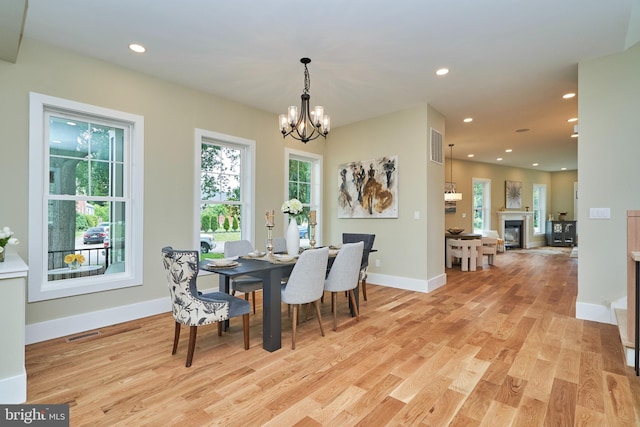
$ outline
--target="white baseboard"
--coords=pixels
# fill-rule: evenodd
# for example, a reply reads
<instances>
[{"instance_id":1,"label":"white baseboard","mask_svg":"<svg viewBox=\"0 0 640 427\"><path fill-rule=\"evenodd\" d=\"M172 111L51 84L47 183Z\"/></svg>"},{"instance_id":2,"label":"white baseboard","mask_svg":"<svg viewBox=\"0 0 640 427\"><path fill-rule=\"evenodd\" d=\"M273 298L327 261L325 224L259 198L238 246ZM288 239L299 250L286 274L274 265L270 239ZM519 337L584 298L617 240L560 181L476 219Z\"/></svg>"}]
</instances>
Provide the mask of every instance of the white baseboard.
<instances>
[{"instance_id":1,"label":"white baseboard","mask_svg":"<svg viewBox=\"0 0 640 427\"><path fill-rule=\"evenodd\" d=\"M617 324L614 310L609 307L601 305L576 302L576 318L578 319L594 321L600 323Z\"/></svg>"},{"instance_id":2,"label":"white baseboard","mask_svg":"<svg viewBox=\"0 0 640 427\"><path fill-rule=\"evenodd\" d=\"M137 319L171 311L171 303L169 297L158 299L91 312L78 315L55 319L49 321L26 325L25 332L25 344L30 344L73 334Z\"/></svg>"},{"instance_id":3,"label":"white baseboard","mask_svg":"<svg viewBox=\"0 0 640 427\"><path fill-rule=\"evenodd\" d=\"M446 284L446 274L441 275L426 281L421 279L414 279L410 278L387 275L372 273L368 273L367 282L378 285L400 289L426 293L427 292L431 292Z\"/></svg>"},{"instance_id":4,"label":"white baseboard","mask_svg":"<svg viewBox=\"0 0 640 427\"><path fill-rule=\"evenodd\" d=\"M87 331L171 311L171 303L169 297L148 301L72 316L26 325L25 334L25 341L26 345ZM419 292L431 292L446 284L446 274L439 275L427 281L419 279L369 273L367 281L373 284ZM217 291L217 289L202 289L203 292Z\"/></svg>"},{"instance_id":5,"label":"white baseboard","mask_svg":"<svg viewBox=\"0 0 640 427\"><path fill-rule=\"evenodd\" d=\"M27 386L27 377L26 370L23 369L23 373L14 377L4 378L0 379L0 404L21 404L26 402L27 398L27 394L26 390Z\"/></svg>"}]
</instances>

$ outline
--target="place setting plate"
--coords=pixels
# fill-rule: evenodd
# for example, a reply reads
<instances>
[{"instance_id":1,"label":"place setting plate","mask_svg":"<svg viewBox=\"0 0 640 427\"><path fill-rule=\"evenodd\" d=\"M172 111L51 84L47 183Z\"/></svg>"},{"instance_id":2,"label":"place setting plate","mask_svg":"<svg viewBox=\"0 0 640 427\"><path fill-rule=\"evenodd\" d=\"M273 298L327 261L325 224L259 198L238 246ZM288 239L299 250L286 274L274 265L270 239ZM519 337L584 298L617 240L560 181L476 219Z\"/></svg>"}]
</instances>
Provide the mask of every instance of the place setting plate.
<instances>
[{"instance_id":1,"label":"place setting plate","mask_svg":"<svg viewBox=\"0 0 640 427\"><path fill-rule=\"evenodd\" d=\"M241 258L254 259L263 258L266 254L266 252L260 251L255 251L248 253Z\"/></svg>"},{"instance_id":2,"label":"place setting plate","mask_svg":"<svg viewBox=\"0 0 640 427\"><path fill-rule=\"evenodd\" d=\"M237 267L241 265L237 260L237 256L232 258L212 259L206 264L207 268L216 269L220 269L233 268Z\"/></svg>"}]
</instances>

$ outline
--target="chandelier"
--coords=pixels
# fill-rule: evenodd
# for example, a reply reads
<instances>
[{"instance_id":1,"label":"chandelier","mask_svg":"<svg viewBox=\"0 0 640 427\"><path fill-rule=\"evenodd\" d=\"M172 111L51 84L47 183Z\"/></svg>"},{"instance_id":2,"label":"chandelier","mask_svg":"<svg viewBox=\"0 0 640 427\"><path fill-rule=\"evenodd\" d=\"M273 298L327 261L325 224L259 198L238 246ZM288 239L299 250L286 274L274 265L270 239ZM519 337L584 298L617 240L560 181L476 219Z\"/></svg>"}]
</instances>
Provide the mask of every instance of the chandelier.
<instances>
[{"instance_id":1,"label":"chandelier","mask_svg":"<svg viewBox=\"0 0 640 427\"><path fill-rule=\"evenodd\" d=\"M311 61L309 58L301 58L300 61L304 66L304 90L301 96L301 103L300 110L295 106L288 107L288 114L279 114L279 126L284 138L289 135L296 139L305 143L321 136L326 137L330 130L330 117L324 114L324 108L316 105L312 111L309 106L310 97L309 93L310 85L310 81L309 72L307 66Z\"/></svg>"},{"instance_id":2,"label":"chandelier","mask_svg":"<svg viewBox=\"0 0 640 427\"><path fill-rule=\"evenodd\" d=\"M457 193L453 181L453 161L452 152L454 144L449 144L451 154L450 155L450 169L451 167L450 185L445 192L444 197L444 201L458 201L462 200L462 193Z\"/></svg>"}]
</instances>

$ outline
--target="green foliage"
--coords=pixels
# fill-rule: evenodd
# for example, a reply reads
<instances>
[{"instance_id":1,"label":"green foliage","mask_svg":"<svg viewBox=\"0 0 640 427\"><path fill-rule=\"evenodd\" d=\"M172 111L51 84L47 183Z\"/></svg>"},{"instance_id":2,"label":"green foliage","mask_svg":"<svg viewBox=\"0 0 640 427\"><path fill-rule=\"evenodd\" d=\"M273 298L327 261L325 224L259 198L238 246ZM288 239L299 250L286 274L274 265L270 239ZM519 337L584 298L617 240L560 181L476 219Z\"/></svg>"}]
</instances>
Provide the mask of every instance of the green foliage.
<instances>
[{"instance_id":1,"label":"green foliage","mask_svg":"<svg viewBox=\"0 0 640 427\"><path fill-rule=\"evenodd\" d=\"M87 219L85 215L81 214L77 214L76 217L76 231L83 231L89 228Z\"/></svg>"},{"instance_id":2,"label":"green foliage","mask_svg":"<svg viewBox=\"0 0 640 427\"><path fill-rule=\"evenodd\" d=\"M229 216L225 217L223 225L224 230L227 232L229 231L230 227Z\"/></svg>"},{"instance_id":3,"label":"green foliage","mask_svg":"<svg viewBox=\"0 0 640 427\"><path fill-rule=\"evenodd\" d=\"M296 198L304 204L309 204L311 195L311 162L291 159L289 162L289 199Z\"/></svg>"},{"instance_id":4,"label":"green foliage","mask_svg":"<svg viewBox=\"0 0 640 427\"><path fill-rule=\"evenodd\" d=\"M236 231L239 230L239 223L236 217L233 217L232 229Z\"/></svg>"},{"instance_id":5,"label":"green foliage","mask_svg":"<svg viewBox=\"0 0 640 427\"><path fill-rule=\"evenodd\" d=\"M88 227L94 227L98 224L98 220L99 218L95 215L86 214L85 216L87 223Z\"/></svg>"}]
</instances>

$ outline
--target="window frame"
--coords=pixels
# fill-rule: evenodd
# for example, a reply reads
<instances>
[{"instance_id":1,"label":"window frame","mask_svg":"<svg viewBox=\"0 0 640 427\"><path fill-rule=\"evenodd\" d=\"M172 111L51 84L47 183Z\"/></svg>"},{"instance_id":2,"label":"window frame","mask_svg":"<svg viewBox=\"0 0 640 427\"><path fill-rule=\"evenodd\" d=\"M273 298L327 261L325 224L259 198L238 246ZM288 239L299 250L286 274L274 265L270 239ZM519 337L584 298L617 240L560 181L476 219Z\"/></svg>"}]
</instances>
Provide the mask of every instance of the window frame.
<instances>
[{"instance_id":1,"label":"window frame","mask_svg":"<svg viewBox=\"0 0 640 427\"><path fill-rule=\"evenodd\" d=\"M482 212L482 216L483 228L479 230L474 228L474 233L480 233L484 230L491 230L491 180L486 178L475 178L475 176L472 180L472 189L475 189L476 184L482 184L482 191L483 205L481 210ZM473 194L472 207L472 211L474 216L472 219L472 225L475 218L476 205L475 207L475 194Z\"/></svg>"},{"instance_id":2,"label":"window frame","mask_svg":"<svg viewBox=\"0 0 640 427\"><path fill-rule=\"evenodd\" d=\"M255 175L256 141L203 129L196 128L194 141L195 145L194 190L194 247L200 248L200 208L202 204L201 193L201 144L213 144L241 150L241 203L241 215L240 226L241 238L254 242L255 220Z\"/></svg>"},{"instance_id":3,"label":"window frame","mask_svg":"<svg viewBox=\"0 0 640 427\"><path fill-rule=\"evenodd\" d=\"M534 216L537 210L539 217L539 223L540 225L538 229L535 228L535 216L532 220L534 235L542 235L546 234L546 201L547 193L546 195L547 188L546 184L535 184L534 182L533 187L532 200ZM538 198L540 205L535 207L535 193L542 191L542 194L538 194Z\"/></svg>"},{"instance_id":4,"label":"window frame","mask_svg":"<svg viewBox=\"0 0 640 427\"><path fill-rule=\"evenodd\" d=\"M28 302L33 302L143 285L143 244L144 184L144 117L133 114L37 93L30 91L29 118L29 262ZM127 244L127 257L124 271L107 274L52 281L47 280L48 263L47 259L48 245L42 243L48 241L48 213L49 187L48 183L49 143L45 141L46 129L45 116L51 112L70 114L87 121L98 120L114 123L129 128L129 141L125 154L125 173L127 177L125 190L126 214L125 240Z\"/></svg>"},{"instance_id":5,"label":"window frame","mask_svg":"<svg viewBox=\"0 0 640 427\"><path fill-rule=\"evenodd\" d=\"M300 150L296 150L291 148L285 148L284 155L285 159L284 163L286 172L284 178L284 197L283 202L289 199L289 178L288 174L289 168L289 160L295 160L309 162L311 163L311 187L309 210L316 210L316 219L317 225L315 229L316 246L322 245L322 226L323 222L322 217L323 171L323 156L321 155ZM283 230L286 230L288 226L288 218L284 214L283 223Z\"/></svg>"}]
</instances>

